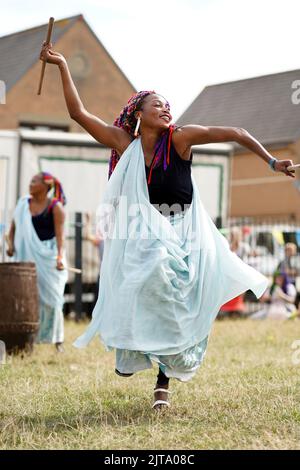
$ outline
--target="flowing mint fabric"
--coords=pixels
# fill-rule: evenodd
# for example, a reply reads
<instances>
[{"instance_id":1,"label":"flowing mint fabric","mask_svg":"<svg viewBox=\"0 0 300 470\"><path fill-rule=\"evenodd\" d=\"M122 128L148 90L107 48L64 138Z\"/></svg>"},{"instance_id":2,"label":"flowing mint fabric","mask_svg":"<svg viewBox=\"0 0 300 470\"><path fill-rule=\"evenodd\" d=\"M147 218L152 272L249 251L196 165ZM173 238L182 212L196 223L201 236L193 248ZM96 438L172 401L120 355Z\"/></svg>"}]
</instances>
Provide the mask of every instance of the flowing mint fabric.
<instances>
[{"instance_id":1,"label":"flowing mint fabric","mask_svg":"<svg viewBox=\"0 0 300 470\"><path fill-rule=\"evenodd\" d=\"M202 204L197 187L193 178L193 200L191 206L184 214L171 217L162 216L154 206L150 204L145 173L145 163L140 138L136 138L124 153L109 181L102 204L99 209L99 229L108 235L105 240L98 301L94 310L92 320L85 333L74 342L75 347L84 347L98 333L108 348L145 352L149 356L176 355L206 340L221 305L249 289L259 298L268 287L268 280L261 274L243 262L230 249L227 241L218 231Z\"/></svg>"},{"instance_id":2,"label":"flowing mint fabric","mask_svg":"<svg viewBox=\"0 0 300 470\"><path fill-rule=\"evenodd\" d=\"M38 342L53 343L62 342L64 338L63 317L62 309L64 300L64 290L67 279L67 270L58 271L56 268L57 247L55 238L49 240L41 241L38 236L32 223L32 217L29 209L28 196L19 199L14 215L14 219L16 227L14 245L15 243L15 254L14 258L16 262L29 261L36 263L40 308L40 328L37 339Z\"/></svg>"}]
</instances>

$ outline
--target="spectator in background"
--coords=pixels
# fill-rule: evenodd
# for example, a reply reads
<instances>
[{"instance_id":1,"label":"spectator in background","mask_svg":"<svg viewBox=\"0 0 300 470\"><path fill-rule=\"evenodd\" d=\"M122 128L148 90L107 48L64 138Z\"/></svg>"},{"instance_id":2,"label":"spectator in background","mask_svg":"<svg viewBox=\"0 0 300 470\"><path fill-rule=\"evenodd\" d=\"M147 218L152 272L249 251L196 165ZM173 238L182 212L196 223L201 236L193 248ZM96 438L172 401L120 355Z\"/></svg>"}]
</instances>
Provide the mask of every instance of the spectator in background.
<instances>
[{"instance_id":1,"label":"spectator in background","mask_svg":"<svg viewBox=\"0 0 300 470\"><path fill-rule=\"evenodd\" d=\"M104 245L104 240L98 232L95 233L92 228L91 220L91 216L88 212L86 215L86 224L85 226L86 230L85 235L85 239L91 242L93 246L97 247L99 258L99 273L97 277L96 288L95 287L94 298L94 307L96 303L98 298L99 286L101 267L103 257Z\"/></svg>"},{"instance_id":2,"label":"spectator in background","mask_svg":"<svg viewBox=\"0 0 300 470\"><path fill-rule=\"evenodd\" d=\"M279 263L277 267L277 271L284 272L286 273L290 280L294 285L295 287L296 283L296 278L298 274L299 276L299 268L297 268L298 264L297 263L297 257L300 255L297 255L297 245L294 243L286 243L285 248L285 256L283 260Z\"/></svg>"},{"instance_id":3,"label":"spectator in background","mask_svg":"<svg viewBox=\"0 0 300 470\"><path fill-rule=\"evenodd\" d=\"M298 292L296 296L295 302L295 306L294 310L291 315L290 318L290 319L294 319L296 318L300 319L300 293Z\"/></svg>"},{"instance_id":4,"label":"spectator in background","mask_svg":"<svg viewBox=\"0 0 300 470\"><path fill-rule=\"evenodd\" d=\"M100 233L99 232L95 233L93 232L91 222L91 216L88 212L86 215L86 234L85 239L91 242L94 246L98 248L100 265L101 268L101 264L103 256L104 245L104 241Z\"/></svg>"},{"instance_id":5,"label":"spectator in background","mask_svg":"<svg viewBox=\"0 0 300 470\"><path fill-rule=\"evenodd\" d=\"M297 316L300 320L300 293L298 292L296 296L295 304L296 308Z\"/></svg>"},{"instance_id":6,"label":"spectator in background","mask_svg":"<svg viewBox=\"0 0 300 470\"><path fill-rule=\"evenodd\" d=\"M246 227L239 227L235 226L231 228L230 233L230 246L232 251L235 252L243 261L244 259L251 255L251 248L249 244L245 241L245 237L249 234L250 228L245 226Z\"/></svg>"},{"instance_id":7,"label":"spectator in background","mask_svg":"<svg viewBox=\"0 0 300 470\"><path fill-rule=\"evenodd\" d=\"M290 318L295 310L296 288L285 272L275 272L272 285L271 286L260 299L261 302L269 302L268 305L251 316L252 319L263 319L267 318L278 319L286 319Z\"/></svg>"},{"instance_id":8,"label":"spectator in background","mask_svg":"<svg viewBox=\"0 0 300 470\"><path fill-rule=\"evenodd\" d=\"M245 311L244 294L241 294L228 302L221 307L218 317L219 319L228 318L241 318ZM249 255L251 248L247 243L243 241L243 230L239 227L232 227L230 231L230 249L235 253L242 259Z\"/></svg>"}]
</instances>

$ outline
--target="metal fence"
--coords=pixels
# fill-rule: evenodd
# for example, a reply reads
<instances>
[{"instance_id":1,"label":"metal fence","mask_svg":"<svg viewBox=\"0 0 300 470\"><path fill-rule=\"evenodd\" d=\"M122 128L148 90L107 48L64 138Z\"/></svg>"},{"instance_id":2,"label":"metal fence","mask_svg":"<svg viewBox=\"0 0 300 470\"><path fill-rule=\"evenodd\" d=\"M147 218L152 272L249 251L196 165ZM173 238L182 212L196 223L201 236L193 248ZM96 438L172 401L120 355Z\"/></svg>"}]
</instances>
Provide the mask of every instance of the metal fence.
<instances>
[{"instance_id":1,"label":"metal fence","mask_svg":"<svg viewBox=\"0 0 300 470\"><path fill-rule=\"evenodd\" d=\"M69 273L68 281L65 294L65 313L75 315L77 319L85 315L90 316L97 299L98 291L99 272L101 263L99 249L97 245L96 228L96 218L95 214L72 213L68 213L66 218L65 241L68 266L81 270L81 274Z\"/></svg>"},{"instance_id":2,"label":"metal fence","mask_svg":"<svg viewBox=\"0 0 300 470\"><path fill-rule=\"evenodd\" d=\"M295 281L296 289L300 293L300 219L286 217L274 218L241 217L228 219L226 226L221 228L221 232L225 235L229 242L236 237L239 241L239 245L237 253L243 261L259 271L266 276L271 284L275 272L279 270L281 262L286 259L285 250L286 244L293 244L295 249L295 255L290 258L291 267L296 271ZM261 308L258 301L250 291L245 294L246 308L246 313L252 313Z\"/></svg>"},{"instance_id":3,"label":"metal fence","mask_svg":"<svg viewBox=\"0 0 300 470\"><path fill-rule=\"evenodd\" d=\"M245 262L269 278L271 284L272 277L279 264L284 258L284 248L286 243L294 243L297 247L297 255L292 260L298 272L297 283L297 288L300 292L300 220L279 218L277 220L257 218L230 218L226 225L220 228L221 233L230 241L233 233L239 237L239 249L237 253ZM96 215L81 214L80 224L82 241L81 246L82 259L81 264L76 261L76 239L75 235L76 229L75 214L70 214L67 221L67 233L66 242L69 264L78 267L82 267L82 289L83 311L89 315L97 295L97 281L100 267L99 250L89 235L96 233ZM247 292L245 296L247 314L260 308L252 292ZM76 288L76 276L71 274L69 279L70 293L66 295L66 299L72 305L79 283Z\"/></svg>"},{"instance_id":4,"label":"metal fence","mask_svg":"<svg viewBox=\"0 0 300 470\"><path fill-rule=\"evenodd\" d=\"M241 250L241 258L246 262L267 276L272 276L278 265L284 259L285 246L288 242L295 245L297 249L297 254L294 258L295 268L299 269L300 241L300 220L279 219L277 220L273 219L239 218L233 218L228 221L227 225L223 230L224 234L230 238L231 234L235 232L240 236Z\"/></svg>"},{"instance_id":5,"label":"metal fence","mask_svg":"<svg viewBox=\"0 0 300 470\"><path fill-rule=\"evenodd\" d=\"M248 264L267 276L271 281L273 273L284 258L284 248L286 243L296 244L297 252L292 261L297 272L296 283L297 290L300 291L300 220L284 218L273 219L251 218L234 218L228 219L227 223L218 229L230 241L233 235L239 238L239 247L237 254ZM68 265L81 270L81 275L70 272L65 295L65 314L76 314L77 318L86 315L90 316L97 297L100 266L100 259L99 246L97 246L96 227L96 214L67 213L65 236ZM245 296L248 314L259 308L256 298L248 291ZM8 224L2 224L0 232L8 231ZM0 236L0 251L3 250L2 243L3 237Z\"/></svg>"}]
</instances>

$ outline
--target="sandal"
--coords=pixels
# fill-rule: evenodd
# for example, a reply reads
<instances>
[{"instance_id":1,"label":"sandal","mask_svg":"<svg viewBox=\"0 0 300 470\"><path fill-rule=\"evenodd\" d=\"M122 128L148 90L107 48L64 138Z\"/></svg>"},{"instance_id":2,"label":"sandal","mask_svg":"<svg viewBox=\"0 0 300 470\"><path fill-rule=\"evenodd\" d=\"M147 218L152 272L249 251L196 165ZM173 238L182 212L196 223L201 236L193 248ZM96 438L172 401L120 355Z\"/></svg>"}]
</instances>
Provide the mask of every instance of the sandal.
<instances>
[{"instance_id":1,"label":"sandal","mask_svg":"<svg viewBox=\"0 0 300 470\"><path fill-rule=\"evenodd\" d=\"M134 374L132 373L123 373L119 372L116 368L115 370L115 373L120 376L123 377L130 377Z\"/></svg>"},{"instance_id":2,"label":"sandal","mask_svg":"<svg viewBox=\"0 0 300 470\"><path fill-rule=\"evenodd\" d=\"M170 407L170 405L169 401L158 399L160 400L156 400L152 406L153 409L159 410ZM163 388L158 388L154 389L154 394L157 392L161 392L169 394L172 393L172 392L167 389Z\"/></svg>"}]
</instances>

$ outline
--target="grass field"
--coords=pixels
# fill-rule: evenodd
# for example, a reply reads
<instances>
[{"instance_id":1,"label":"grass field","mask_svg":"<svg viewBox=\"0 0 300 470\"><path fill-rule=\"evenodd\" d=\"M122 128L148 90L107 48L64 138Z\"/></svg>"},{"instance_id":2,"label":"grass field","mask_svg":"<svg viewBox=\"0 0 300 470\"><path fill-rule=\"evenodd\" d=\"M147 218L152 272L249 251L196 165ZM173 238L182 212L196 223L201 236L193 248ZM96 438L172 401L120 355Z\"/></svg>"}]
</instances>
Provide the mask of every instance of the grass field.
<instances>
[{"instance_id":1,"label":"grass field","mask_svg":"<svg viewBox=\"0 0 300 470\"><path fill-rule=\"evenodd\" d=\"M103 347L96 339L87 349L79 351L73 348L70 344L86 326L66 322L66 353L58 355L52 346L44 345L36 346L32 356L9 358L6 365L0 367L0 449L182 449L186 450L203 449L300 449L300 364L291 358L296 354L292 347L293 342L300 339L300 320L282 322L238 320L216 322L211 336L205 361L194 379L190 383L171 382L172 396L172 407L164 414L155 413L151 408L153 387L155 382L156 368L126 379L116 376L114 372L114 354L105 352Z\"/></svg>"}]
</instances>

